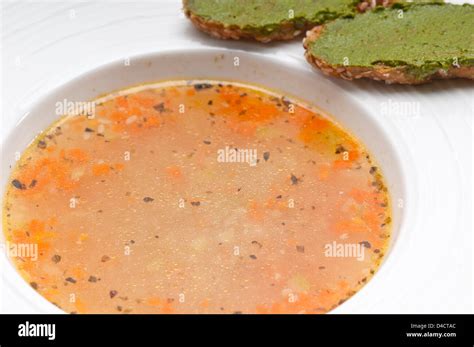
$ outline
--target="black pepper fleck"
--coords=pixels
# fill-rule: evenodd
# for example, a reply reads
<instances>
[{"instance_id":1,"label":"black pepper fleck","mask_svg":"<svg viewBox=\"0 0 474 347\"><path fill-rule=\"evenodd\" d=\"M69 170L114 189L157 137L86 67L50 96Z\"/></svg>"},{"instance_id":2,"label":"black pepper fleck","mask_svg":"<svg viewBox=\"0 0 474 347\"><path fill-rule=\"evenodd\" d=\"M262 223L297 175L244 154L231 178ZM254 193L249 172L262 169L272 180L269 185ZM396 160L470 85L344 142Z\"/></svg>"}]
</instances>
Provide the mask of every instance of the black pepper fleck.
<instances>
[{"instance_id":1,"label":"black pepper fleck","mask_svg":"<svg viewBox=\"0 0 474 347\"><path fill-rule=\"evenodd\" d=\"M25 190L26 188L25 184L21 183L18 179L15 179L11 182L14 187L21 190Z\"/></svg>"},{"instance_id":2,"label":"black pepper fleck","mask_svg":"<svg viewBox=\"0 0 474 347\"><path fill-rule=\"evenodd\" d=\"M163 113L167 111L167 108L166 110L164 102L162 102L158 104L153 106L154 109L160 113Z\"/></svg>"},{"instance_id":3,"label":"black pepper fleck","mask_svg":"<svg viewBox=\"0 0 474 347\"><path fill-rule=\"evenodd\" d=\"M335 154L339 154L343 153L347 151L342 145L339 145L336 147Z\"/></svg>"},{"instance_id":4,"label":"black pepper fleck","mask_svg":"<svg viewBox=\"0 0 474 347\"><path fill-rule=\"evenodd\" d=\"M213 87L212 84L206 83L201 83L199 84L195 84L194 87L196 91L198 91L211 88Z\"/></svg>"},{"instance_id":5,"label":"black pepper fleck","mask_svg":"<svg viewBox=\"0 0 474 347\"><path fill-rule=\"evenodd\" d=\"M292 185L297 185L299 181L299 180L295 175L291 174L291 179Z\"/></svg>"},{"instance_id":6,"label":"black pepper fleck","mask_svg":"<svg viewBox=\"0 0 474 347\"><path fill-rule=\"evenodd\" d=\"M115 290L110 290L109 294L110 298L113 298L119 293Z\"/></svg>"},{"instance_id":7,"label":"black pepper fleck","mask_svg":"<svg viewBox=\"0 0 474 347\"><path fill-rule=\"evenodd\" d=\"M41 149L45 149L47 146L46 142L44 140L40 140L39 142L38 140L37 147Z\"/></svg>"},{"instance_id":8,"label":"black pepper fleck","mask_svg":"<svg viewBox=\"0 0 474 347\"><path fill-rule=\"evenodd\" d=\"M296 248L297 252L304 253L305 249L306 248L302 245L296 245Z\"/></svg>"}]
</instances>

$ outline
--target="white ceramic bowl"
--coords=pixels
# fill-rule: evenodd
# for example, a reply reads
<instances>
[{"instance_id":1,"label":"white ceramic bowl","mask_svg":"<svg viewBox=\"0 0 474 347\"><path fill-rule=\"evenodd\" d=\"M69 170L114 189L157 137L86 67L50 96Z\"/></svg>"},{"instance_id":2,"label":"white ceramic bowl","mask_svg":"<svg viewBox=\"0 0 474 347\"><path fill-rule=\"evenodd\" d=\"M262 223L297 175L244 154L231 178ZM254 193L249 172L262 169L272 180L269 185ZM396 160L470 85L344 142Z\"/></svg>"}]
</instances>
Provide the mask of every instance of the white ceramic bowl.
<instances>
[{"instance_id":1,"label":"white ceramic bowl","mask_svg":"<svg viewBox=\"0 0 474 347\"><path fill-rule=\"evenodd\" d=\"M200 79L231 80L260 85L306 101L322 110L355 135L365 144L375 160L381 166L391 194L393 210L393 235L389 251L386 255L384 262L372 280L352 298L334 310L333 313L365 313L369 306L382 305L391 291L386 282L387 278L396 272L396 261L401 255L406 227L410 222L411 216L406 212L415 210L415 206L400 208L399 203L409 201L408 193L414 194L414 183L406 179L408 163L406 158L402 158L400 147L396 145L397 139L393 133L385 131L375 110L367 109L362 100L357 100L331 80L310 71L308 67L282 57L274 57L234 50L207 48L200 48L149 53L131 58L130 65L126 65L123 60L109 63L84 74L57 88L28 107L29 113L24 116L2 144L1 183L2 197L10 174L10 166L14 164L15 152L23 151L38 133L55 121L55 104L58 100L79 101L94 99L99 95L130 86L150 82L172 79ZM3 272L3 285L8 287L17 296L16 300L24 300L33 313L58 313L63 312L42 297L21 278L3 252L0 256L0 268Z\"/></svg>"}]
</instances>

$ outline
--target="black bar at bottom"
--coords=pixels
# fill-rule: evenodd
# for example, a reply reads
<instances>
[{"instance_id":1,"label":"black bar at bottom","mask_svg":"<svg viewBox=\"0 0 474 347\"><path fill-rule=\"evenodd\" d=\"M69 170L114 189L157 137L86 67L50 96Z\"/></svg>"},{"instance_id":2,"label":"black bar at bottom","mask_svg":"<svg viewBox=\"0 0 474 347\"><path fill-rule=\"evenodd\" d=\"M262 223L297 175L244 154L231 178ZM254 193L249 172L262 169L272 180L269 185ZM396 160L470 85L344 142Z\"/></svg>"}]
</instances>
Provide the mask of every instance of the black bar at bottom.
<instances>
[{"instance_id":1,"label":"black bar at bottom","mask_svg":"<svg viewBox=\"0 0 474 347\"><path fill-rule=\"evenodd\" d=\"M428 345L451 346L474 346L474 324L472 315L269 315L265 316L259 315L0 315L0 347L34 345L70 346L80 344L103 344L107 346L131 344L130 346L145 345L176 345L188 341L204 343L215 341L221 345L234 344L254 344L261 341L266 347L271 343L286 344L285 340L292 346L305 345L309 342L311 346L347 346L353 344L359 346L419 346Z\"/></svg>"}]
</instances>

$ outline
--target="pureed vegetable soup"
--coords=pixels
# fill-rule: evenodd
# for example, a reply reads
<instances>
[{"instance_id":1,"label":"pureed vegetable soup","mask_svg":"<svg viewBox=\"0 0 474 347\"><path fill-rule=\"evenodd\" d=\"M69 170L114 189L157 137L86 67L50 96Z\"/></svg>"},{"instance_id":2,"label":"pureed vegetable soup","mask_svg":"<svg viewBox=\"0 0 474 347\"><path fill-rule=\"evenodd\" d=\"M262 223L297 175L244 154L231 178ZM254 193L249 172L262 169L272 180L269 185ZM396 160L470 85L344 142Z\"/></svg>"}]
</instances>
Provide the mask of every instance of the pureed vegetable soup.
<instances>
[{"instance_id":1,"label":"pureed vegetable soup","mask_svg":"<svg viewBox=\"0 0 474 347\"><path fill-rule=\"evenodd\" d=\"M388 193L379 170L361 143L332 121L308 105L256 87L234 83L210 81L174 81L136 87L97 99L94 114L65 116L37 138L23 154L11 176L4 203L4 230L12 261L26 281L45 298L67 312L76 313L324 313L339 305L363 286L378 268L389 243L391 214ZM19 254L20 245L37 245L37 258Z\"/></svg>"}]
</instances>

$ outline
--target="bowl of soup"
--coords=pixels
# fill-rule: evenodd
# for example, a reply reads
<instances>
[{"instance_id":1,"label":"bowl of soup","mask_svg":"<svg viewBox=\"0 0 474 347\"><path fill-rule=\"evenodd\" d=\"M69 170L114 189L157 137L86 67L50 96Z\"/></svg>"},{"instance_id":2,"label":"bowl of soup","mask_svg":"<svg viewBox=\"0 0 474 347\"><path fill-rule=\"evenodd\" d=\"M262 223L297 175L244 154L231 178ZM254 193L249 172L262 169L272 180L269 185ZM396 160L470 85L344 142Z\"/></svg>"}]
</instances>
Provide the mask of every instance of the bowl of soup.
<instances>
[{"instance_id":1,"label":"bowl of soup","mask_svg":"<svg viewBox=\"0 0 474 347\"><path fill-rule=\"evenodd\" d=\"M406 198L403 166L393 141L370 111L332 82L313 75L288 61L245 52L211 48L143 54L128 61L112 62L84 74L48 93L34 104L5 141L2 150L3 242L7 253L2 259L7 284L37 312L96 313L260 313L264 314L344 312L344 305L356 296L363 307L365 288L372 284L371 278L381 277L372 293L383 292L383 269L386 259L394 257L404 214L398 203Z\"/></svg>"}]
</instances>

